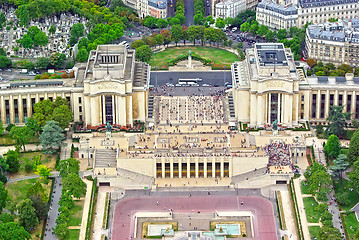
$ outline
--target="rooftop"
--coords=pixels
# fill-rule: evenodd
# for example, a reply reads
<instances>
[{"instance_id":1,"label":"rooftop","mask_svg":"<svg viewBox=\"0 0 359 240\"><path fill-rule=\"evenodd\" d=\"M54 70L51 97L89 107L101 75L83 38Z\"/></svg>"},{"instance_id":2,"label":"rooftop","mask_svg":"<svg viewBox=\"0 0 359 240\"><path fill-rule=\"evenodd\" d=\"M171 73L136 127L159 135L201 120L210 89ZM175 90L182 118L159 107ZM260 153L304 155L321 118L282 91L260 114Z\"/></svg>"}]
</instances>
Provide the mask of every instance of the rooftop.
<instances>
[{"instance_id":1,"label":"rooftop","mask_svg":"<svg viewBox=\"0 0 359 240\"><path fill-rule=\"evenodd\" d=\"M306 8L317 7L326 6L341 5L354 3L358 3L359 1L359 0L298 0L298 6L302 8Z\"/></svg>"},{"instance_id":2,"label":"rooftop","mask_svg":"<svg viewBox=\"0 0 359 240\"><path fill-rule=\"evenodd\" d=\"M275 2L274 2L271 0L265 0L261 2L260 2L257 7L260 8L266 9L285 15L296 15L297 13L297 8L294 6L289 5L289 6L280 5Z\"/></svg>"},{"instance_id":3,"label":"rooftop","mask_svg":"<svg viewBox=\"0 0 359 240\"><path fill-rule=\"evenodd\" d=\"M283 43L273 43L269 44L265 43L258 43L256 44L255 45L255 49L257 53L257 58L260 66L288 66L288 62Z\"/></svg>"}]
</instances>

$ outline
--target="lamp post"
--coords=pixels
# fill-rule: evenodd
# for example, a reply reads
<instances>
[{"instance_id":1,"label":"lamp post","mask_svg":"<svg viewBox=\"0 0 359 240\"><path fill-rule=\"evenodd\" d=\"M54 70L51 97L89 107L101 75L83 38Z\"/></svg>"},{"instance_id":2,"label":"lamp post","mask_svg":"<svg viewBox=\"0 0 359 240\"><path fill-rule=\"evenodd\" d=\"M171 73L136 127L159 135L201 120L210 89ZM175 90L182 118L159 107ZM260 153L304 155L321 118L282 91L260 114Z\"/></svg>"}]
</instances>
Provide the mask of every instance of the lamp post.
<instances>
[{"instance_id":1,"label":"lamp post","mask_svg":"<svg viewBox=\"0 0 359 240\"><path fill-rule=\"evenodd\" d=\"M88 160L88 166L90 166L89 155L89 138L86 139L87 146Z\"/></svg>"}]
</instances>

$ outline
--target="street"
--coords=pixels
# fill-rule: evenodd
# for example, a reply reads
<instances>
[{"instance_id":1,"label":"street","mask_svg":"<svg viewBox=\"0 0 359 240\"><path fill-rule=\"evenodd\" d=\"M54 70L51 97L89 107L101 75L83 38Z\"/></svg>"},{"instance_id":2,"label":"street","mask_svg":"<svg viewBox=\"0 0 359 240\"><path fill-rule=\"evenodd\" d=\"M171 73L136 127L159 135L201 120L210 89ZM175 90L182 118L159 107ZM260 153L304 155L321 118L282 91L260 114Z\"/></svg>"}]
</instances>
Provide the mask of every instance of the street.
<instances>
[{"instance_id":1,"label":"street","mask_svg":"<svg viewBox=\"0 0 359 240\"><path fill-rule=\"evenodd\" d=\"M193 0L184 0L185 9L186 25L188 27L194 24L193 19L194 13L194 9Z\"/></svg>"}]
</instances>

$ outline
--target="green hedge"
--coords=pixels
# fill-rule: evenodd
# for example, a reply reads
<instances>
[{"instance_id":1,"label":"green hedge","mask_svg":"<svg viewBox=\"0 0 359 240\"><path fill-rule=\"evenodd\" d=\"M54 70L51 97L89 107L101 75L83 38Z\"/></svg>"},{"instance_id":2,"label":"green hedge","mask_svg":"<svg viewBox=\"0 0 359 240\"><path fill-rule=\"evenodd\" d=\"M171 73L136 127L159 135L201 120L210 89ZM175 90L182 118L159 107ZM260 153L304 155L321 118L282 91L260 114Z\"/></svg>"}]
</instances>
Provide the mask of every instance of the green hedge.
<instances>
[{"instance_id":1,"label":"green hedge","mask_svg":"<svg viewBox=\"0 0 359 240\"><path fill-rule=\"evenodd\" d=\"M93 181L93 186L91 196L91 200L92 200L90 204L88 216L88 220L86 228L86 232L85 239L88 240L91 238L91 230L93 225L94 217L93 219L94 212L94 208L96 204L97 200L97 194L98 190L97 183L97 178L94 178Z\"/></svg>"},{"instance_id":2,"label":"green hedge","mask_svg":"<svg viewBox=\"0 0 359 240\"><path fill-rule=\"evenodd\" d=\"M290 193L291 198L294 210L295 215L296 227L297 225L298 238L301 240L305 239L304 238L302 227L301 220L299 216L299 208L297 204L295 192L293 181L291 178L290 183L288 186Z\"/></svg>"},{"instance_id":3,"label":"green hedge","mask_svg":"<svg viewBox=\"0 0 359 240\"><path fill-rule=\"evenodd\" d=\"M189 54L182 54L177 57L165 63L168 66L173 66L177 64L178 62L183 61L188 59ZM213 65L213 61L209 59L204 58L194 53L192 53L191 56L193 60L201 61L203 64L209 66Z\"/></svg>"}]
</instances>

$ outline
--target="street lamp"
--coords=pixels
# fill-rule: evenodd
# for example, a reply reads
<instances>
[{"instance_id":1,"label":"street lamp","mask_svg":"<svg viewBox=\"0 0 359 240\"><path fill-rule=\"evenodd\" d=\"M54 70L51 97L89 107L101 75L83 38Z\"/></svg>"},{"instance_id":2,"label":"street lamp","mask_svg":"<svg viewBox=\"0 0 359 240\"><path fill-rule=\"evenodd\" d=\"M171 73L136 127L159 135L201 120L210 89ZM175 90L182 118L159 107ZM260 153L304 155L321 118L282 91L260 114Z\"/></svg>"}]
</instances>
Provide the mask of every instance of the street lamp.
<instances>
[{"instance_id":1,"label":"street lamp","mask_svg":"<svg viewBox=\"0 0 359 240\"><path fill-rule=\"evenodd\" d=\"M87 146L88 160L88 166L90 166L89 155L89 138L86 139Z\"/></svg>"}]
</instances>

